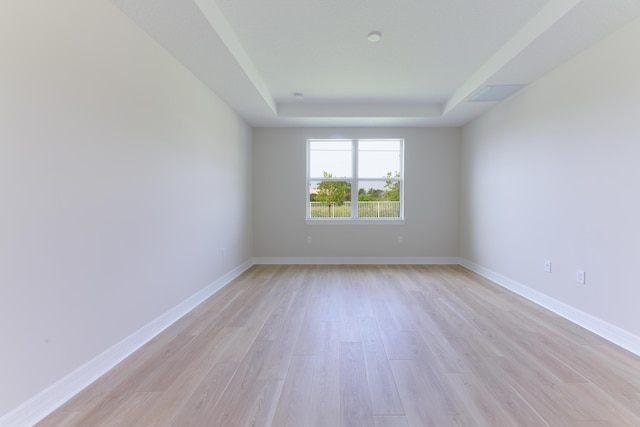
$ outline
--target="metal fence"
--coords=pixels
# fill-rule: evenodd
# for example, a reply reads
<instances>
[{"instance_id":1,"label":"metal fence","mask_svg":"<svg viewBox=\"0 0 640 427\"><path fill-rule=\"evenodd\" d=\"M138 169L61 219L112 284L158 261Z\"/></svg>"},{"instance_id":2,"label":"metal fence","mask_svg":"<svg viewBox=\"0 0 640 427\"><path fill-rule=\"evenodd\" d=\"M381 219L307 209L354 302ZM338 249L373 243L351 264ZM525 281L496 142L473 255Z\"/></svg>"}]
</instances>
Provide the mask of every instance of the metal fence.
<instances>
[{"instance_id":1,"label":"metal fence","mask_svg":"<svg viewBox=\"0 0 640 427\"><path fill-rule=\"evenodd\" d=\"M400 201L358 201L358 218L400 218ZM321 202L310 202L310 218L351 218L351 202L346 202L342 205L329 204L325 204Z\"/></svg>"}]
</instances>

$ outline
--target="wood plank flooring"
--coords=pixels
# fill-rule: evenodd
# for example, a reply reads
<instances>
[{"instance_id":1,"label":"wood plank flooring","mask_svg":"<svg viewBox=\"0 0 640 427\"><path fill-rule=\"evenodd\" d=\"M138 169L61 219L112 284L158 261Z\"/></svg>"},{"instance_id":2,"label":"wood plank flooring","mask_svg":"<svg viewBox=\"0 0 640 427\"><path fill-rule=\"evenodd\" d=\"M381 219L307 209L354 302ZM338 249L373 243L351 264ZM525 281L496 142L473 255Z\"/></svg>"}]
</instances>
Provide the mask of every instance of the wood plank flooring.
<instances>
[{"instance_id":1,"label":"wood plank flooring","mask_svg":"<svg viewBox=\"0 0 640 427\"><path fill-rule=\"evenodd\" d=\"M640 426L640 358L458 266L386 266L380 265L290 266L256 265L42 421L38 426L306 426L323 427L356 426L390 427L501 426Z\"/></svg>"}]
</instances>

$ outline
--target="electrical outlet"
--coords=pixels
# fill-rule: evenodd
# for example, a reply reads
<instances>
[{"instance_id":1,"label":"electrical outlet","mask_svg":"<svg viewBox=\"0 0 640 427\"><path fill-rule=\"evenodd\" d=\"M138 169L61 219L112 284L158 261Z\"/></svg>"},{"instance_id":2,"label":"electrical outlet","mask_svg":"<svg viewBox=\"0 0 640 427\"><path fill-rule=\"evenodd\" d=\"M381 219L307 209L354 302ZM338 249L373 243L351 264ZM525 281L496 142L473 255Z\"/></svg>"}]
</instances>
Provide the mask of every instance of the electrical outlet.
<instances>
[{"instance_id":1,"label":"electrical outlet","mask_svg":"<svg viewBox=\"0 0 640 427\"><path fill-rule=\"evenodd\" d=\"M222 248L222 256L225 257L227 256L227 250L226 248Z\"/></svg>"},{"instance_id":2,"label":"electrical outlet","mask_svg":"<svg viewBox=\"0 0 640 427\"><path fill-rule=\"evenodd\" d=\"M544 267L545 272L550 273L551 273L551 261L547 260L545 260Z\"/></svg>"},{"instance_id":3,"label":"electrical outlet","mask_svg":"<svg viewBox=\"0 0 640 427\"><path fill-rule=\"evenodd\" d=\"M403 244L404 238L403 240L403 236L398 236L397 239L398 244Z\"/></svg>"},{"instance_id":4,"label":"electrical outlet","mask_svg":"<svg viewBox=\"0 0 640 427\"><path fill-rule=\"evenodd\" d=\"M307 243L308 245L312 244L312 236L307 236Z\"/></svg>"},{"instance_id":5,"label":"electrical outlet","mask_svg":"<svg viewBox=\"0 0 640 427\"><path fill-rule=\"evenodd\" d=\"M585 284L585 271L581 270L576 270L576 281L581 284Z\"/></svg>"}]
</instances>

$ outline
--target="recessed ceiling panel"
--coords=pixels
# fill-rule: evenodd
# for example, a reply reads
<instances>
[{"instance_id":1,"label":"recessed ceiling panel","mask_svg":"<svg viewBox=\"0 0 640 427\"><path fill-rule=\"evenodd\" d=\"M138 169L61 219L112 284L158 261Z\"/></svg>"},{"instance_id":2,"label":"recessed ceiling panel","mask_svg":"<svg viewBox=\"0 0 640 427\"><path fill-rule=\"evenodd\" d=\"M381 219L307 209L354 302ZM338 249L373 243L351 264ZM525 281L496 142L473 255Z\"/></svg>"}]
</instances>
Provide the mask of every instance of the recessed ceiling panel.
<instances>
[{"instance_id":1,"label":"recessed ceiling panel","mask_svg":"<svg viewBox=\"0 0 640 427\"><path fill-rule=\"evenodd\" d=\"M269 87L276 101L283 101L297 91L304 92L307 100L330 100L334 102L348 102L387 99L410 98L415 102L426 99L439 103L446 101L457 87L545 4L548 0L429 0L217 0L218 5ZM366 38L372 31L380 32L383 38L374 44Z\"/></svg>"},{"instance_id":2,"label":"recessed ceiling panel","mask_svg":"<svg viewBox=\"0 0 640 427\"><path fill-rule=\"evenodd\" d=\"M173 55L253 126L460 126L493 106L493 102L465 102L484 86L522 85L530 83L640 14L640 0L285 0L111 0ZM373 43L367 39L371 33L379 33L379 40Z\"/></svg>"}]
</instances>

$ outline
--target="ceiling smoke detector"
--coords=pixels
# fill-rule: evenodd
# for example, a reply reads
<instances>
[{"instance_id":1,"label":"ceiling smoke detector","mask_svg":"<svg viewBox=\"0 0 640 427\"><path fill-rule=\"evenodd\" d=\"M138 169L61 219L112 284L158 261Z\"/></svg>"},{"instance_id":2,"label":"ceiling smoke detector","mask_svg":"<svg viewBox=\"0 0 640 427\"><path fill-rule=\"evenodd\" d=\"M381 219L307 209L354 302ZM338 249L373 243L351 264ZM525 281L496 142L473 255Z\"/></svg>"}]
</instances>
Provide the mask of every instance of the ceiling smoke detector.
<instances>
[{"instance_id":1,"label":"ceiling smoke detector","mask_svg":"<svg viewBox=\"0 0 640 427\"><path fill-rule=\"evenodd\" d=\"M374 43L380 41L382 37L381 33L377 31L373 31L367 35L367 40Z\"/></svg>"}]
</instances>

